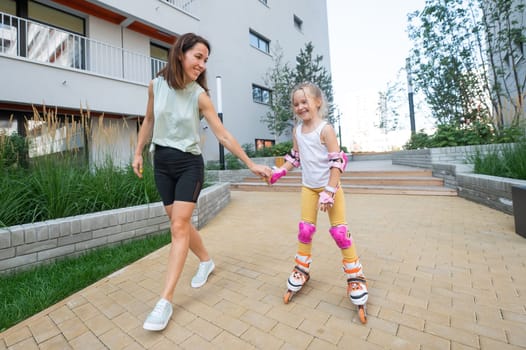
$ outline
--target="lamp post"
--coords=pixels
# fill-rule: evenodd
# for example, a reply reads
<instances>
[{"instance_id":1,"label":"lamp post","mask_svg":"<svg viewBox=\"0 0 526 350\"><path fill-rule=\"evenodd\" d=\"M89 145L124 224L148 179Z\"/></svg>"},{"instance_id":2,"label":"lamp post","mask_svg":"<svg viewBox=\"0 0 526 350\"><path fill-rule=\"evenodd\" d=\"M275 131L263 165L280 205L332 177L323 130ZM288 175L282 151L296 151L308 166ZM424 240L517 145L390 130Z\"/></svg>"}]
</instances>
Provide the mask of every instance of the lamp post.
<instances>
[{"instance_id":1,"label":"lamp post","mask_svg":"<svg viewBox=\"0 0 526 350\"><path fill-rule=\"evenodd\" d=\"M415 118L414 108L413 95L412 77L411 76L412 72L411 71L410 59L406 57L406 71L407 75L408 95L409 109L409 113L411 128L411 133L414 134L416 133Z\"/></svg>"},{"instance_id":2,"label":"lamp post","mask_svg":"<svg viewBox=\"0 0 526 350\"><path fill-rule=\"evenodd\" d=\"M218 115L222 123L223 123L222 102L222 91L221 80L221 76L216 76L217 99L217 109ZM221 170L225 170L224 148L224 147L220 142L219 144L219 156L220 168Z\"/></svg>"}]
</instances>

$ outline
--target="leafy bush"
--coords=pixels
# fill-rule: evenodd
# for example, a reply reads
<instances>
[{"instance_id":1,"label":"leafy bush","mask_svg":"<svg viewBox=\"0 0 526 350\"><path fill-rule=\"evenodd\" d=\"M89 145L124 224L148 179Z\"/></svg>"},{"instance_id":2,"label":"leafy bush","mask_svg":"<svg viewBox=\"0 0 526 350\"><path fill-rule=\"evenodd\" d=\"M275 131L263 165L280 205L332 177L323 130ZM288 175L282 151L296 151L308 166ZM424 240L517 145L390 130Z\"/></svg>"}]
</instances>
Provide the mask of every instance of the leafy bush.
<instances>
[{"instance_id":1,"label":"leafy bush","mask_svg":"<svg viewBox=\"0 0 526 350\"><path fill-rule=\"evenodd\" d=\"M250 143L247 143L242 145L242 148L247 155L247 156L251 158L255 157L255 154L254 145Z\"/></svg>"},{"instance_id":2,"label":"leafy bush","mask_svg":"<svg viewBox=\"0 0 526 350\"><path fill-rule=\"evenodd\" d=\"M444 124L438 125L434 135L428 135L422 131L411 135L410 139L404 146L405 150L439 147L447 147L488 144L507 143L520 141L524 134L524 129L516 124L509 127L498 130L494 128L491 124L476 120L470 124L466 125Z\"/></svg>"},{"instance_id":3,"label":"leafy bush","mask_svg":"<svg viewBox=\"0 0 526 350\"><path fill-rule=\"evenodd\" d=\"M286 142L278 143L271 148L272 155L275 156L283 156L290 152L293 146L293 145L292 141L288 141Z\"/></svg>"},{"instance_id":4,"label":"leafy bush","mask_svg":"<svg viewBox=\"0 0 526 350\"><path fill-rule=\"evenodd\" d=\"M25 138L17 134L7 135L0 132L0 169L6 169L16 167L20 167L27 168L28 164L28 145Z\"/></svg>"},{"instance_id":5,"label":"leafy bush","mask_svg":"<svg viewBox=\"0 0 526 350\"><path fill-rule=\"evenodd\" d=\"M430 136L426 134L423 130L419 131L419 132L412 134L410 140L404 145L404 149L410 150L428 148L430 144Z\"/></svg>"},{"instance_id":6,"label":"leafy bush","mask_svg":"<svg viewBox=\"0 0 526 350\"><path fill-rule=\"evenodd\" d=\"M286 141L274 145L271 147L266 147L259 150L254 151L254 146L251 144L245 144L242 146L245 151L249 157L276 157L283 156L289 153L293 146L293 141ZM348 154L347 147L343 146L342 145L341 150Z\"/></svg>"},{"instance_id":7,"label":"leafy bush","mask_svg":"<svg viewBox=\"0 0 526 350\"><path fill-rule=\"evenodd\" d=\"M292 148L292 141L288 141L276 144L271 147L265 147L255 151L253 144L244 144L242 147L249 157L253 158L256 157L270 157L283 156L288 153L289 153Z\"/></svg>"},{"instance_id":8,"label":"leafy bush","mask_svg":"<svg viewBox=\"0 0 526 350\"><path fill-rule=\"evenodd\" d=\"M234 170L245 169L247 169L246 168L245 164L240 161L237 157L230 153L229 153L225 155L225 165L226 169Z\"/></svg>"}]
</instances>

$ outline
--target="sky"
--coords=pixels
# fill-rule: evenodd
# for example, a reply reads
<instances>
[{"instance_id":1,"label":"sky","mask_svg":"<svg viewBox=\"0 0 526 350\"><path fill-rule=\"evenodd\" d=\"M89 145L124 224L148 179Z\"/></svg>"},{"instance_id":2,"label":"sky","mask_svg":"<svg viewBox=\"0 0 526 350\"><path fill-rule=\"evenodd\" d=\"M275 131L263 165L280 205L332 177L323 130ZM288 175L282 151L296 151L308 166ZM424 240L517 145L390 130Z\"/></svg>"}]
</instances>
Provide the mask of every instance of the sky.
<instances>
[{"instance_id":1,"label":"sky","mask_svg":"<svg viewBox=\"0 0 526 350\"><path fill-rule=\"evenodd\" d=\"M399 72L405 65L405 60L409 53L412 45L407 35L407 13L423 9L426 0L327 0L330 52L330 60L333 83L334 101L341 113L342 144L352 148L355 143L364 151L376 151L389 150L390 144L402 142L397 138L407 138L409 133L403 132L392 140L386 140L379 130L375 130L374 125L378 120L376 113L379 92L384 91L389 81L395 81ZM416 120L417 131L424 127L421 121ZM401 120L401 124L409 129L409 120ZM408 117L408 106L407 113L402 114L401 118ZM405 75L402 80L406 81Z\"/></svg>"}]
</instances>

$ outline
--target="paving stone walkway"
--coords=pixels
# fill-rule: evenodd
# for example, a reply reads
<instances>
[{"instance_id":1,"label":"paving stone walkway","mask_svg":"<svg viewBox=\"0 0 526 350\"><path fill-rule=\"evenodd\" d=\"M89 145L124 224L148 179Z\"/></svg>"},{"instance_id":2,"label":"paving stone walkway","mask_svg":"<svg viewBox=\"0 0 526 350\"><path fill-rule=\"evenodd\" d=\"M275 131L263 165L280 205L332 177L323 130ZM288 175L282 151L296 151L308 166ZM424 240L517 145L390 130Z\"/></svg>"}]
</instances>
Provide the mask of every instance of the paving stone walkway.
<instances>
[{"instance_id":1,"label":"paving stone walkway","mask_svg":"<svg viewBox=\"0 0 526 350\"><path fill-rule=\"evenodd\" d=\"M346 195L348 218L369 283L368 324L359 323L356 310L345 296L345 284L339 251L328 233L329 224L325 213L320 213L314 244L311 280L289 305L284 305L282 300L296 247L296 235L299 212L299 193L232 192L231 203L200 232L218 267L203 288L190 288L190 280L198 265L197 259L190 255L174 297L174 313L166 331L149 332L142 330L142 322L156 301L163 283L168 247L163 248L0 334L0 349L342 349L431 349L460 350L467 349L502 350L526 348L526 240L514 232L513 217L457 197L366 195Z\"/></svg>"}]
</instances>

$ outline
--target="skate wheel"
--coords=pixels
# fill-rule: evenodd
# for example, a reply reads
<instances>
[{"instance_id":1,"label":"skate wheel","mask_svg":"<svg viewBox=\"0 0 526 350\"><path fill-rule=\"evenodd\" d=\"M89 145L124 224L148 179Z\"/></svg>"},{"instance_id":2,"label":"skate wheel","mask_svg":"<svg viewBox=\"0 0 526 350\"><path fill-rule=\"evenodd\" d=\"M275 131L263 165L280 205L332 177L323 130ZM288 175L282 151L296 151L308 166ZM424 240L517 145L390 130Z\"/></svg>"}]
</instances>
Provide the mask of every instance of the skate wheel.
<instances>
[{"instance_id":1,"label":"skate wheel","mask_svg":"<svg viewBox=\"0 0 526 350\"><path fill-rule=\"evenodd\" d=\"M362 324L366 324L367 322L367 318L365 305L360 305L358 309L358 313L360 320Z\"/></svg>"},{"instance_id":2,"label":"skate wheel","mask_svg":"<svg viewBox=\"0 0 526 350\"><path fill-rule=\"evenodd\" d=\"M291 301L293 296L293 292L292 291L288 291L284 294L283 299L284 303L287 304Z\"/></svg>"}]
</instances>

